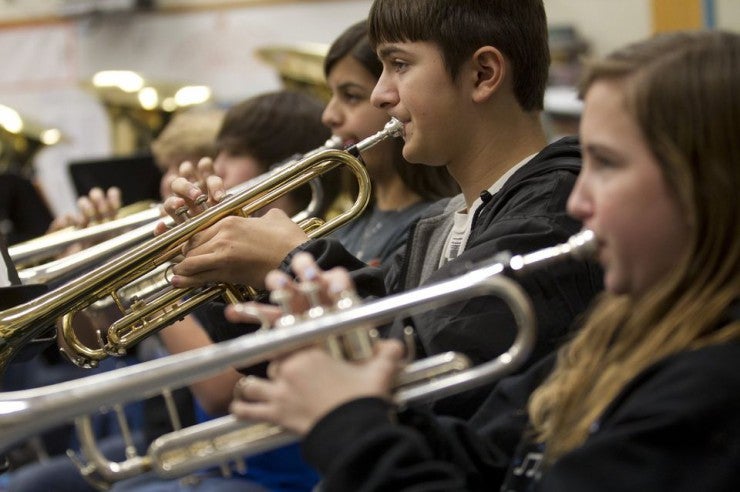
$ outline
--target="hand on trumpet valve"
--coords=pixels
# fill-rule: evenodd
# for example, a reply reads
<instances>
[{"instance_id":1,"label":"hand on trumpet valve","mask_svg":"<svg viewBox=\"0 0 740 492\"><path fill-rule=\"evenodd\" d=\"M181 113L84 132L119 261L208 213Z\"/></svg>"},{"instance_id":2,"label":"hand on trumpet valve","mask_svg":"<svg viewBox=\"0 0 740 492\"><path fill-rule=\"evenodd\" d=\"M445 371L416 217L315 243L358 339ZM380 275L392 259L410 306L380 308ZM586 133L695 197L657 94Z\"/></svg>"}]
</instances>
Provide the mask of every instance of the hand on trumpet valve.
<instances>
[{"instance_id":1,"label":"hand on trumpet valve","mask_svg":"<svg viewBox=\"0 0 740 492\"><path fill-rule=\"evenodd\" d=\"M280 270L272 270L265 276L265 288L270 291L270 300L275 305L250 302L226 307L226 317L231 322L251 322L258 321L263 324L276 325L291 324L284 319L296 319L310 315L309 311L332 305L349 296L354 292L351 280L346 270L340 267L324 272L318 267L309 253L297 253L290 264L299 281L294 281L290 276Z\"/></svg>"},{"instance_id":2,"label":"hand on trumpet valve","mask_svg":"<svg viewBox=\"0 0 740 492\"><path fill-rule=\"evenodd\" d=\"M369 359L359 362L350 362L333 358L323 348L313 347L304 349L272 362L268 367L269 379L264 379L253 376L244 377L235 388L233 401L230 406L230 413L241 419L263 421L278 425L300 435L304 435L325 415L342 404L355 399L366 397L390 398L390 392L395 376L402 367L403 348L399 341L385 340L374 345L374 355Z\"/></svg>"},{"instance_id":3,"label":"hand on trumpet valve","mask_svg":"<svg viewBox=\"0 0 740 492\"><path fill-rule=\"evenodd\" d=\"M179 224L220 202L226 195L224 183L221 177L216 174L212 158L205 157L200 159L196 166L189 161L182 162L178 169L178 175L169 182L169 188L171 195L162 203L163 211ZM168 228L161 222L155 227L155 234L160 234Z\"/></svg>"},{"instance_id":4,"label":"hand on trumpet valve","mask_svg":"<svg viewBox=\"0 0 740 492\"><path fill-rule=\"evenodd\" d=\"M364 397L390 398L395 377L405 364L403 344L395 340L383 340L374 344L371 357L358 361L350 361L334 358L323 347L311 346L270 362L268 369L268 380L252 376L245 377L236 385L230 411L239 418L270 422L303 436L325 415L345 402ZM346 270L339 268L324 272L320 270L309 254L296 255L291 265L299 280L295 282L282 272L271 272L265 282L275 298L280 300L281 308L253 303L226 307L227 319L236 322L254 322L256 308L261 319L270 319L276 324L284 316L292 317L299 313L309 317L317 307L317 301L327 306L341 306L343 301L354 296L352 282ZM283 308L287 308L288 314L284 314Z\"/></svg>"}]
</instances>

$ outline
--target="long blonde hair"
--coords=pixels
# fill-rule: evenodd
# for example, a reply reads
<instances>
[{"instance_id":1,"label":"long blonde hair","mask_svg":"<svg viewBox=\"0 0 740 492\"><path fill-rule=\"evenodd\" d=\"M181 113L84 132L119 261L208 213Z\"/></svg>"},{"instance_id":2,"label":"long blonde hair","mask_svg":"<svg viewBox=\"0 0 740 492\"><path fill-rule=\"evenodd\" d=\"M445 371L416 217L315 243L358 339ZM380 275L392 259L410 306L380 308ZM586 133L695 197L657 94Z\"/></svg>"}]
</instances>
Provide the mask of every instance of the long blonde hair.
<instances>
[{"instance_id":1,"label":"long blonde hair","mask_svg":"<svg viewBox=\"0 0 740 492\"><path fill-rule=\"evenodd\" d=\"M550 463L584 442L592 425L629 381L651 364L671 354L740 338L740 321L719 326L729 307L740 295L740 237L738 197L740 186L740 92L740 35L709 31L664 35L632 45L590 65L582 85L582 94L597 80L612 80L621 82L628 111L634 116L647 143L660 165L665 179L688 218L692 232L686 254L668 276L641 298L602 294L578 335L559 351L556 368L548 379L531 397L528 408L535 438L546 445L546 458Z\"/></svg>"}]
</instances>

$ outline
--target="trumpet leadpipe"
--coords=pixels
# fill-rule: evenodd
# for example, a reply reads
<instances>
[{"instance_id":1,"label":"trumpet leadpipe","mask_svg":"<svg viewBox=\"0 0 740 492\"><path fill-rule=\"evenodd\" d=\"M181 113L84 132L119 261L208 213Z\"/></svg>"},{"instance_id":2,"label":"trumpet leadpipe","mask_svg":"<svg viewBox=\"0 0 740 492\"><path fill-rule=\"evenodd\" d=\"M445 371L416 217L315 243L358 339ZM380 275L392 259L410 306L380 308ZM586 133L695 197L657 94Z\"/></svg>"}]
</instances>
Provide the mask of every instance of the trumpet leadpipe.
<instances>
[{"instance_id":1,"label":"trumpet leadpipe","mask_svg":"<svg viewBox=\"0 0 740 492\"><path fill-rule=\"evenodd\" d=\"M174 220L169 217L161 217L157 209L157 215L142 225L103 242L92 246L71 255L36 266L22 269L18 272L19 278L24 285L62 282L69 279L94 265L99 264L104 261L132 246L139 244L152 237L154 233L154 221L158 218L168 225L174 224Z\"/></svg>"},{"instance_id":2,"label":"trumpet leadpipe","mask_svg":"<svg viewBox=\"0 0 740 492\"><path fill-rule=\"evenodd\" d=\"M50 257L59 254L66 248L76 243L94 240L137 227L155 222L161 215L158 206L154 205L146 209L123 217L78 229L57 231L28 241L10 246L8 252L15 265L20 265Z\"/></svg>"}]
</instances>

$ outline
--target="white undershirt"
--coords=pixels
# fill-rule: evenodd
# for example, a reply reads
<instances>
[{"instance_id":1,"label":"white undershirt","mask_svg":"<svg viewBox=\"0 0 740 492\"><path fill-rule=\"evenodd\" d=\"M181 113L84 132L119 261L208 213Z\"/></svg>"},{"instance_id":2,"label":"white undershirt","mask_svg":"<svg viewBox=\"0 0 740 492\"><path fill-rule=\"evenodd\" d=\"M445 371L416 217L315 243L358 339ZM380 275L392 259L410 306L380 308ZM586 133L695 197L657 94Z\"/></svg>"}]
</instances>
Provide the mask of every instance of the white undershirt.
<instances>
[{"instance_id":1,"label":"white undershirt","mask_svg":"<svg viewBox=\"0 0 740 492\"><path fill-rule=\"evenodd\" d=\"M473 203L470 208L474 213L468 213L468 209L462 209L455 212L453 226L448 236L443 249L439 264L440 267L460 255L465 249L471 231L472 221L478 208L484 204L482 200L479 196ZM533 158L536 154L528 156L511 168L502 176L487 190L492 196L499 191L513 174Z\"/></svg>"}]
</instances>

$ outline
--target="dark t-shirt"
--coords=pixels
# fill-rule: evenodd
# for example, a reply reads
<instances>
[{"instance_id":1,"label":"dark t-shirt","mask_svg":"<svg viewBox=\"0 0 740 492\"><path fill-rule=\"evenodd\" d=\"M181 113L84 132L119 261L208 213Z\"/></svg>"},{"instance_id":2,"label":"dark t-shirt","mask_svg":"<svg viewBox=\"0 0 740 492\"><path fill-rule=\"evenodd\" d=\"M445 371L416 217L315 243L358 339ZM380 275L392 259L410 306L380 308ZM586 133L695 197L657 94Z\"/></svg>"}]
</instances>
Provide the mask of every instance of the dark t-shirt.
<instances>
[{"instance_id":1,"label":"dark t-shirt","mask_svg":"<svg viewBox=\"0 0 740 492\"><path fill-rule=\"evenodd\" d=\"M343 227L330 236L340 241L347 251L351 253L360 260L372 266L379 266L389 260L398 249L405 244L407 232L410 225L420 217L430 204L430 202L419 202L400 210L381 210L374 206L369 207L358 219Z\"/></svg>"}]
</instances>

